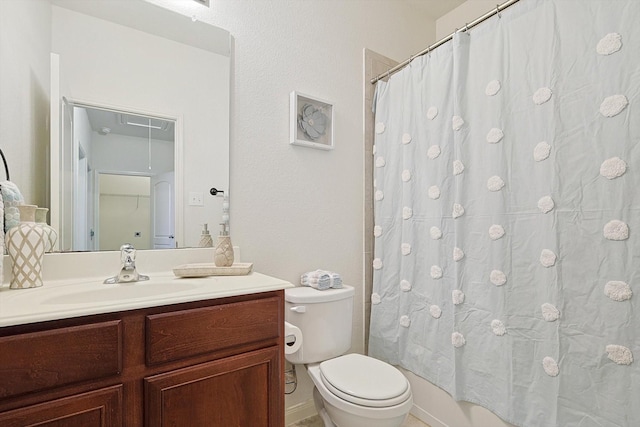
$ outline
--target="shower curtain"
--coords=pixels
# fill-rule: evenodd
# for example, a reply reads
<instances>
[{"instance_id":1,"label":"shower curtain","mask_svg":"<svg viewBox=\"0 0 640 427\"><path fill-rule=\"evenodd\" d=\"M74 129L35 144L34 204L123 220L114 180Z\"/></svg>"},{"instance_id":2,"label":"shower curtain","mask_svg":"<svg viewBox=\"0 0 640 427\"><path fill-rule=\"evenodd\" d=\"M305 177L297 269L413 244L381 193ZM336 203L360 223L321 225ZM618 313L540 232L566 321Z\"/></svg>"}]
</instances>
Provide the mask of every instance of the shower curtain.
<instances>
[{"instance_id":1,"label":"shower curtain","mask_svg":"<svg viewBox=\"0 0 640 427\"><path fill-rule=\"evenodd\" d=\"M640 214L640 2L636 0L523 0L412 63L376 88L374 161L375 247L369 354L406 368L450 393L454 399L480 404L507 421L520 426L640 426Z\"/></svg>"}]
</instances>

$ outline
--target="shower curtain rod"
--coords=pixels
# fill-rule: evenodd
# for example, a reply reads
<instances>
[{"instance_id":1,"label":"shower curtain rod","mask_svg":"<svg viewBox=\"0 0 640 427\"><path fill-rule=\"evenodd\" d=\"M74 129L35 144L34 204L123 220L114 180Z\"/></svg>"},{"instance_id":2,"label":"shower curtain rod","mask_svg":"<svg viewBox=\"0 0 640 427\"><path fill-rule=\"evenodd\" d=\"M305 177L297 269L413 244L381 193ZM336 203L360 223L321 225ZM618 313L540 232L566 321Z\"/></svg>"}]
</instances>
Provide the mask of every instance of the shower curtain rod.
<instances>
[{"instance_id":1,"label":"shower curtain rod","mask_svg":"<svg viewBox=\"0 0 640 427\"><path fill-rule=\"evenodd\" d=\"M476 19L470 23L466 24L463 28L457 29L452 33L433 44L429 46L425 49L414 55L410 56L410 58L389 69L388 71L379 75L371 80L371 84L374 84L378 81L393 74L406 66L414 59L425 54L426 54L451 40L456 33L461 32L465 32L496 14L499 15L500 12L510 6L521 0L508 0L501 4L498 4L495 8Z\"/></svg>"}]
</instances>

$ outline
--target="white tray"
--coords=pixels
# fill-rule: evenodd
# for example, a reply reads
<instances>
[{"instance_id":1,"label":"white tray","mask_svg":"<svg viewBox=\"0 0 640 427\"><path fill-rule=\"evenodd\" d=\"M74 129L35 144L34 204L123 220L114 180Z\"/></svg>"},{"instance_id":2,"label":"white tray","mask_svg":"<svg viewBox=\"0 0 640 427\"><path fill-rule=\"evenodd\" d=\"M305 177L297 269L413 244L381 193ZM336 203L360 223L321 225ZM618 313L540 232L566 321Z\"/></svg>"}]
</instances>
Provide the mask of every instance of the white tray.
<instances>
[{"instance_id":1,"label":"white tray","mask_svg":"<svg viewBox=\"0 0 640 427\"><path fill-rule=\"evenodd\" d=\"M231 266L227 267L218 267L213 263L195 263L191 264L184 264L173 268L174 274L179 277L193 277L221 276L246 275L252 271L253 263L235 263Z\"/></svg>"}]
</instances>

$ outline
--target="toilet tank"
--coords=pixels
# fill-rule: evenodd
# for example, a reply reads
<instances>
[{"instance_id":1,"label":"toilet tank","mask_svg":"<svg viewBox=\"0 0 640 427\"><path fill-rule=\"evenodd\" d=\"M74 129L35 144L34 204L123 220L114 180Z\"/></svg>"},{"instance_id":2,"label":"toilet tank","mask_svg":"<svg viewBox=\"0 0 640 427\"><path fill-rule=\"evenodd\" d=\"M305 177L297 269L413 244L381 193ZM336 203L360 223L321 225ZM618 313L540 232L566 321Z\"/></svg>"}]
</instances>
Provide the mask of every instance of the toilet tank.
<instances>
[{"instance_id":1,"label":"toilet tank","mask_svg":"<svg viewBox=\"0 0 640 427\"><path fill-rule=\"evenodd\" d=\"M343 286L343 288L335 289L329 289L320 291L310 287L298 287L285 289L285 320L300 329L302 334L302 345L299 350L294 353L285 355L286 359L293 364L304 364L324 361L341 355L347 352L351 346L353 304L354 288L349 286Z\"/></svg>"}]
</instances>

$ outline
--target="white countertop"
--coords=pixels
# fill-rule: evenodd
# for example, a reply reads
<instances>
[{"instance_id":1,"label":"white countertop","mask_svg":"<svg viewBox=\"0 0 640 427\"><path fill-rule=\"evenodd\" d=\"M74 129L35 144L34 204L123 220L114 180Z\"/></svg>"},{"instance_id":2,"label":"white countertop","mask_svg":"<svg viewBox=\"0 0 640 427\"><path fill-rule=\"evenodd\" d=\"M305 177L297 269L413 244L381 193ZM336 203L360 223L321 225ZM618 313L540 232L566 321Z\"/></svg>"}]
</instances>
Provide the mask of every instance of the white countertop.
<instances>
[{"instance_id":1,"label":"white countertop","mask_svg":"<svg viewBox=\"0 0 640 427\"><path fill-rule=\"evenodd\" d=\"M0 327L129 310L218 298L264 292L289 288L294 286L286 281L254 272L244 276L214 276L202 278L178 278L171 272L149 273L151 280L126 284L106 285L102 283L105 277L45 281L44 287L16 290L9 289L7 285L0 287Z\"/></svg>"}]
</instances>

